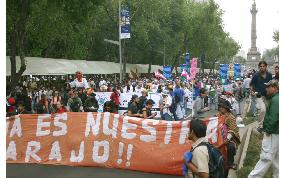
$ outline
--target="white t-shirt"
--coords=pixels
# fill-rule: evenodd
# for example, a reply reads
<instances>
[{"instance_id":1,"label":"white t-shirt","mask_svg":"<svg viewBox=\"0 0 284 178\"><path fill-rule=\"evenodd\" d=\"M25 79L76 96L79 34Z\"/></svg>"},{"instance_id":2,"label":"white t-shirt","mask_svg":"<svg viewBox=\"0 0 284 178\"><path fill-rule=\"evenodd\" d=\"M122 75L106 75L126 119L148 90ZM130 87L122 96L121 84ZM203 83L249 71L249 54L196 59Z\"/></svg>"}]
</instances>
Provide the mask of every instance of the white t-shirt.
<instances>
[{"instance_id":1,"label":"white t-shirt","mask_svg":"<svg viewBox=\"0 0 284 178\"><path fill-rule=\"evenodd\" d=\"M186 103L186 108L188 108L192 109L193 102L193 98L192 91L186 88L184 90L185 95L183 96L188 98L188 99Z\"/></svg>"},{"instance_id":2,"label":"white t-shirt","mask_svg":"<svg viewBox=\"0 0 284 178\"><path fill-rule=\"evenodd\" d=\"M101 80L99 83L99 87L100 87L107 84L105 80Z\"/></svg>"},{"instance_id":3,"label":"white t-shirt","mask_svg":"<svg viewBox=\"0 0 284 178\"><path fill-rule=\"evenodd\" d=\"M161 102L165 101L166 102L162 104L165 104L167 106L171 106L172 102L172 97L169 95L167 95L167 96L164 100L162 96L162 98L161 100L162 100ZM169 112L169 107L165 107L164 109L163 107L163 113L166 113L171 114L170 110Z\"/></svg>"},{"instance_id":4,"label":"white t-shirt","mask_svg":"<svg viewBox=\"0 0 284 178\"><path fill-rule=\"evenodd\" d=\"M89 85L86 79L84 78L82 78L82 82L79 82L77 78L73 81L69 83L71 84L70 85L73 89L73 87L77 88L81 87L87 89L85 88L89 88Z\"/></svg>"},{"instance_id":5,"label":"white t-shirt","mask_svg":"<svg viewBox=\"0 0 284 178\"><path fill-rule=\"evenodd\" d=\"M245 80L244 78L243 87L247 89L250 88L251 78L246 78Z\"/></svg>"}]
</instances>

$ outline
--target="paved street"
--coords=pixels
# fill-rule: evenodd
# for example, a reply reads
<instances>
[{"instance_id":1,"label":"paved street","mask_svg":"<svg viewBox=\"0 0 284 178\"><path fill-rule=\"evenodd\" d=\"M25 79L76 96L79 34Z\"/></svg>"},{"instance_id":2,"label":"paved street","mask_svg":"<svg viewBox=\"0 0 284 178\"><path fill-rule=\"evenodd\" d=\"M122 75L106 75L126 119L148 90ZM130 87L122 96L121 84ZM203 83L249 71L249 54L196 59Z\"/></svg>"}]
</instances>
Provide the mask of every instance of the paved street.
<instances>
[{"instance_id":1,"label":"paved street","mask_svg":"<svg viewBox=\"0 0 284 178\"><path fill-rule=\"evenodd\" d=\"M77 167L53 165L49 165L27 164L6 164L6 177L9 178L179 178L183 176L178 176L158 174L154 174L135 171L124 170L118 169L111 169L96 167Z\"/></svg>"}]
</instances>

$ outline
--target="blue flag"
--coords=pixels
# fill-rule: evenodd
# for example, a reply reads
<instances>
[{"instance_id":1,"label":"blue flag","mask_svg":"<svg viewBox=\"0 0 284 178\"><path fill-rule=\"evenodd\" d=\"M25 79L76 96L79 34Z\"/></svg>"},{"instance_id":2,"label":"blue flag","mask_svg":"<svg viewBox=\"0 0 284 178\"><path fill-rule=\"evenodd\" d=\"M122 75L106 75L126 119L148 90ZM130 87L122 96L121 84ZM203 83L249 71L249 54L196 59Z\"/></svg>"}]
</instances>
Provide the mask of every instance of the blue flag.
<instances>
[{"instance_id":1,"label":"blue flag","mask_svg":"<svg viewBox=\"0 0 284 178\"><path fill-rule=\"evenodd\" d=\"M241 65L239 64L234 64L234 80L238 79L236 78L240 79L241 75Z\"/></svg>"},{"instance_id":2,"label":"blue flag","mask_svg":"<svg viewBox=\"0 0 284 178\"><path fill-rule=\"evenodd\" d=\"M130 31L131 33L130 24L130 13L128 9L122 9L120 13L121 13L120 26L120 39L123 39L130 38Z\"/></svg>"},{"instance_id":3,"label":"blue flag","mask_svg":"<svg viewBox=\"0 0 284 178\"><path fill-rule=\"evenodd\" d=\"M219 72L222 84L225 84L228 77L228 64L220 64L219 68L220 66Z\"/></svg>"},{"instance_id":4,"label":"blue flag","mask_svg":"<svg viewBox=\"0 0 284 178\"><path fill-rule=\"evenodd\" d=\"M170 79L172 76L171 70L172 72L172 67L170 66L163 66L163 74L165 78Z\"/></svg>"}]
</instances>

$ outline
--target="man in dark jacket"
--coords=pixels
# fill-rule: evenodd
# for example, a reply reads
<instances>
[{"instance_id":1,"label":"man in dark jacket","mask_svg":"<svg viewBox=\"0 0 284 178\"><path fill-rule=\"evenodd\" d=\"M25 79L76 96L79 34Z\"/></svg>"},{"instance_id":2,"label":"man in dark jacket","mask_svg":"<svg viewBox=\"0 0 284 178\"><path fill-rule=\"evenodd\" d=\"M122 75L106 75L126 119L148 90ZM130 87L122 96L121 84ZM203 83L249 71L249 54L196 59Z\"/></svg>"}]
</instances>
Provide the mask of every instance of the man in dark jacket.
<instances>
[{"instance_id":1,"label":"man in dark jacket","mask_svg":"<svg viewBox=\"0 0 284 178\"><path fill-rule=\"evenodd\" d=\"M259 69L259 71L254 74L250 85L251 87L251 92L254 97L253 96L252 103L252 107L255 107L257 112L258 113L253 113L255 114L259 117L257 117L258 123L258 130L261 131L263 127L263 122L264 116L265 110L266 109L265 105L267 105L267 101L266 96L267 96L266 87L265 83L270 82L268 81L272 80L272 75L271 73L267 71L267 63L264 61L260 61L258 65ZM258 98L255 97L257 96Z\"/></svg>"},{"instance_id":2,"label":"man in dark jacket","mask_svg":"<svg viewBox=\"0 0 284 178\"><path fill-rule=\"evenodd\" d=\"M279 177L279 85L277 80L272 80L267 83L265 83L266 87L267 94L270 99L266 108L266 113L264 119L263 126L264 138L263 136L262 147L260 157L260 159L253 170L251 172L248 178L261 177L263 177L270 167L271 165L273 168L273 177Z\"/></svg>"},{"instance_id":3,"label":"man in dark jacket","mask_svg":"<svg viewBox=\"0 0 284 178\"><path fill-rule=\"evenodd\" d=\"M84 111L87 112L97 112L99 107L97 99L95 98L96 94L95 93L91 93L86 100L84 104Z\"/></svg>"}]
</instances>

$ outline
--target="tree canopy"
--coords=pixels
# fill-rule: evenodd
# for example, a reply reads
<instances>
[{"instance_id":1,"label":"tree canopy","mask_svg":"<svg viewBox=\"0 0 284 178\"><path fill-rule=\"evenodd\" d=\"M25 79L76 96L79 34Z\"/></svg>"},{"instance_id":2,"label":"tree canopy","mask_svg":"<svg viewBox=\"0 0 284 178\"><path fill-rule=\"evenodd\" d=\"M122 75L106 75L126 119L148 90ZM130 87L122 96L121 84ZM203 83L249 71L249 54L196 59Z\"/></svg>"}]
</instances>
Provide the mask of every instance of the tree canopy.
<instances>
[{"instance_id":1,"label":"tree canopy","mask_svg":"<svg viewBox=\"0 0 284 178\"><path fill-rule=\"evenodd\" d=\"M60 1L52 0L8 0L7 5L7 54L13 61L13 56L33 56L54 58L97 60L101 60L119 62L119 54L117 46L104 42L104 39L118 40L118 0L87 0L83 2L78 0L64 0ZM202 67L211 67L216 61L225 62L231 60L234 55L239 51L240 46L224 29L222 17L223 12L213 0L201 3L191 0L149 0L145 1L137 0L121 0L122 7L126 7L130 10L131 38L123 40L123 58L127 63L163 64L164 49L165 49L166 63L170 65L178 65L184 61L181 56L187 51L189 52L191 57L199 57L203 56Z\"/></svg>"}]
</instances>

